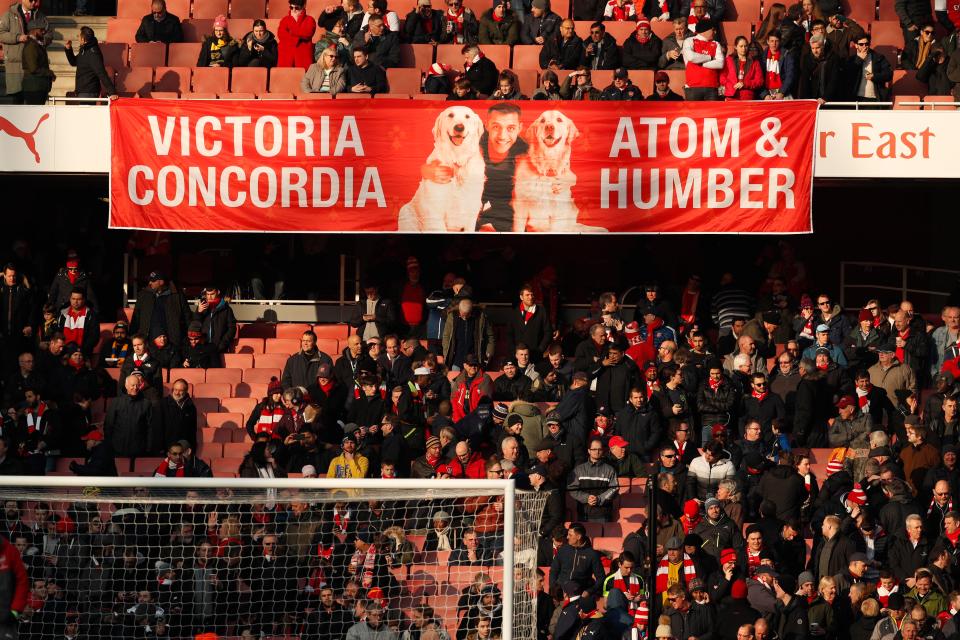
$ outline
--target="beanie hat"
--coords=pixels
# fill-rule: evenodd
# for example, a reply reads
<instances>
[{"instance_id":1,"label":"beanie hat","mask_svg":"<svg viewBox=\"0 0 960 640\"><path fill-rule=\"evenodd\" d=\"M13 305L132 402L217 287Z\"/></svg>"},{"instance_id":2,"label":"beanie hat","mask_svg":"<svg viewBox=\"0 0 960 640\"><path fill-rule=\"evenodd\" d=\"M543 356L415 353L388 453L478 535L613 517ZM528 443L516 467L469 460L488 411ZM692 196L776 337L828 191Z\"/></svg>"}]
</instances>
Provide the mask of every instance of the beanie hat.
<instances>
[{"instance_id":1,"label":"beanie hat","mask_svg":"<svg viewBox=\"0 0 960 640\"><path fill-rule=\"evenodd\" d=\"M276 393L282 393L283 389L282 384L278 378L274 376L270 378L270 380L268 384L267 393L269 395Z\"/></svg>"},{"instance_id":2,"label":"beanie hat","mask_svg":"<svg viewBox=\"0 0 960 640\"><path fill-rule=\"evenodd\" d=\"M747 589L746 582L742 579L736 579L731 586L730 593L732 598L738 600L742 600L747 598Z\"/></svg>"},{"instance_id":3,"label":"beanie hat","mask_svg":"<svg viewBox=\"0 0 960 640\"><path fill-rule=\"evenodd\" d=\"M225 15L221 14L215 17L213 24L213 28L218 28L218 27L226 29L227 27L227 19Z\"/></svg>"},{"instance_id":4,"label":"beanie hat","mask_svg":"<svg viewBox=\"0 0 960 640\"><path fill-rule=\"evenodd\" d=\"M502 420L506 419L508 412L508 406L501 402L496 402L493 406L493 416Z\"/></svg>"},{"instance_id":5,"label":"beanie hat","mask_svg":"<svg viewBox=\"0 0 960 640\"><path fill-rule=\"evenodd\" d=\"M438 437L434 436L430 436L432 437L427 438L425 445L427 450L428 449L434 446L441 446L441 443Z\"/></svg>"},{"instance_id":6,"label":"beanie hat","mask_svg":"<svg viewBox=\"0 0 960 640\"><path fill-rule=\"evenodd\" d=\"M700 508L699 503L695 500L692 499L685 502L683 510L684 514L689 518L693 518L697 516L700 512Z\"/></svg>"},{"instance_id":7,"label":"beanie hat","mask_svg":"<svg viewBox=\"0 0 960 640\"><path fill-rule=\"evenodd\" d=\"M867 496L858 482L847 495L847 500L862 507L867 503Z\"/></svg>"},{"instance_id":8,"label":"beanie hat","mask_svg":"<svg viewBox=\"0 0 960 640\"><path fill-rule=\"evenodd\" d=\"M826 475L829 476L835 473L843 470L843 462L839 460L831 460L826 467Z\"/></svg>"},{"instance_id":9,"label":"beanie hat","mask_svg":"<svg viewBox=\"0 0 960 640\"><path fill-rule=\"evenodd\" d=\"M807 308L813 308L813 302L811 297L807 294L802 294L800 301L800 309Z\"/></svg>"},{"instance_id":10,"label":"beanie hat","mask_svg":"<svg viewBox=\"0 0 960 640\"><path fill-rule=\"evenodd\" d=\"M189 324L187 334L191 337L200 337L202 334L202 324L198 321L194 321Z\"/></svg>"},{"instance_id":11,"label":"beanie hat","mask_svg":"<svg viewBox=\"0 0 960 640\"><path fill-rule=\"evenodd\" d=\"M736 562L737 558L737 555L735 550L731 548L723 549L720 555L720 562L721 566L729 562Z\"/></svg>"},{"instance_id":12,"label":"beanie hat","mask_svg":"<svg viewBox=\"0 0 960 640\"><path fill-rule=\"evenodd\" d=\"M866 309L862 309L859 313L858 320L859 322L870 321L872 322L873 318L872 313Z\"/></svg>"}]
</instances>

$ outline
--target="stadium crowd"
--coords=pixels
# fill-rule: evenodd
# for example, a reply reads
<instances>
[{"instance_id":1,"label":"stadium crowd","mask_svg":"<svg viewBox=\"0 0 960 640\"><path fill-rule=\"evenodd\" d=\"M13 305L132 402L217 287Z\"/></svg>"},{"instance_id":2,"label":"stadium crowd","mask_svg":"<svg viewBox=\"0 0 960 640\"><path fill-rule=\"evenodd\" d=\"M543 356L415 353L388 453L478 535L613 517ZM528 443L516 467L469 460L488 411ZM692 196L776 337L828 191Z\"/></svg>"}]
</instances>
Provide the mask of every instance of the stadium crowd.
<instances>
[{"instance_id":1,"label":"stadium crowd","mask_svg":"<svg viewBox=\"0 0 960 640\"><path fill-rule=\"evenodd\" d=\"M543 277L522 286L506 326L494 326L463 277L448 273L439 291L427 292L413 256L391 301L369 282L350 319L351 334L341 354L324 354L310 330L247 420L249 451L237 472L241 477L432 478L515 479L519 488L545 497L538 547L515 561L539 574L526 588L537 603L537 638L644 638L650 621L657 638L901 640L955 638L960 604L957 377L960 372L960 308L947 305L931 323L907 300L886 306L872 299L852 315L807 283L803 266L786 246L758 291L747 291L727 272L712 292L694 272L672 297L652 282L630 309L613 293L600 294L591 313L566 328L561 321L555 280ZM108 512L81 501L67 506L7 499L0 517L0 630L30 638L150 638L296 636L303 638L497 638L504 625L495 570L504 546L503 498L351 501L344 495L315 503L295 490L272 492L251 505L232 499L231 490L159 492L137 489ZM116 458L163 457L152 475L159 478L210 477L209 462L197 457L198 415L185 380L174 380L164 392L163 369L218 367L233 347L237 324L228 301L216 287L207 287L196 306L161 272L151 272L130 319L101 344L99 318L107 317L75 253L44 291L8 264L0 288L4 378L0 474L44 474L62 457L84 457L69 468L80 476L117 475ZM587 532L620 519L620 479L652 478L656 513L606 551L594 547ZM425 559L468 570L470 579L446 596L457 603L441 610L441 585L417 589L396 570ZM811 448L833 449L823 479L811 472ZM102 430L94 421L90 405L101 397L111 397Z\"/></svg>"},{"instance_id":2,"label":"stadium crowd","mask_svg":"<svg viewBox=\"0 0 960 640\"><path fill-rule=\"evenodd\" d=\"M292 0L274 35L263 19L253 20L247 33L230 35L226 15L217 16L199 51L197 67L299 67L305 70L300 90L309 93L390 93L385 69L400 66L400 44L463 44L463 69L437 62L423 71L423 92L448 95L448 99L526 99L525 90L535 99L594 100L641 100L645 96L630 80L630 70L657 71L650 100L752 100L815 99L823 102L889 100L894 67L916 70L929 95L960 95L960 56L955 55L960 12L956 6L934 12L925 0L898 0L894 6L903 32L902 55L892 60L871 47L871 33L847 15L839 0L804 0L789 6L772 2L755 34L725 36L722 21L726 12L726 0L647 0L640 6L629 0L586 0L574 3L573 19L593 22L586 37L575 34L575 22L552 11L548 0L495 0L479 17L460 0L446 0L446 7L434 8L430 0L420 0L403 19L382 0L371 0L365 10L357 0L342 0L314 16L306 14L305 0ZM14 102L43 103L54 80L44 48L50 43L50 27L38 0L21 0L0 16L0 43L5 47L7 97ZM87 26L79 37L80 51L74 56L71 40L66 43L70 63L77 66L76 93L82 97L116 94L92 30ZM520 87L516 72L500 68L482 53L484 45L539 45L539 67L544 71L540 89ZM185 40L179 17L168 12L164 0L155 0L135 33L136 42L178 43ZM610 21L637 25L619 44L606 30ZM670 89L670 70L685 69L684 97ZM610 86L593 87L591 70L615 70ZM654 34L654 24L672 22L672 33L663 37ZM557 72L571 70L561 83Z\"/></svg>"}]
</instances>

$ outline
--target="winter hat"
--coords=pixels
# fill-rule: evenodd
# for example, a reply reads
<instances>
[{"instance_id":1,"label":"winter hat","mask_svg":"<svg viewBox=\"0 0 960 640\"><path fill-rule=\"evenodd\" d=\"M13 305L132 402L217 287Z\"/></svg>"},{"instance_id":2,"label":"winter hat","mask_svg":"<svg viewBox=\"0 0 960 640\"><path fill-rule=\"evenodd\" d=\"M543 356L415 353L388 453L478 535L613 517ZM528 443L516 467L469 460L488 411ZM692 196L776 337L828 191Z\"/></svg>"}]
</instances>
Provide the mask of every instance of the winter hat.
<instances>
[{"instance_id":1,"label":"winter hat","mask_svg":"<svg viewBox=\"0 0 960 640\"><path fill-rule=\"evenodd\" d=\"M267 395L271 395L277 393L282 393L283 389L282 384L278 378L274 376L270 378L268 385L267 391Z\"/></svg>"},{"instance_id":2,"label":"winter hat","mask_svg":"<svg viewBox=\"0 0 960 640\"><path fill-rule=\"evenodd\" d=\"M550 424L558 424L558 425L562 423L561 418L559 413L554 411L550 411L546 416L545 420L545 424L549 425Z\"/></svg>"},{"instance_id":3,"label":"winter hat","mask_svg":"<svg viewBox=\"0 0 960 640\"><path fill-rule=\"evenodd\" d=\"M633 321L625 325L623 333L627 340L632 345L639 344L640 340L639 333L639 324L635 321Z\"/></svg>"},{"instance_id":4,"label":"winter hat","mask_svg":"<svg viewBox=\"0 0 960 640\"><path fill-rule=\"evenodd\" d=\"M702 579L698 578L693 578L695 579L691 580L688 586L690 592L701 590L701 591L705 591L705 585Z\"/></svg>"},{"instance_id":5,"label":"winter hat","mask_svg":"<svg viewBox=\"0 0 960 640\"><path fill-rule=\"evenodd\" d=\"M830 329L828 325L823 323L822 323L818 325L817 326L815 330L817 333L829 333Z\"/></svg>"},{"instance_id":6,"label":"winter hat","mask_svg":"<svg viewBox=\"0 0 960 640\"><path fill-rule=\"evenodd\" d=\"M536 9L544 11L547 9L547 0L533 0L531 7Z\"/></svg>"},{"instance_id":7,"label":"winter hat","mask_svg":"<svg viewBox=\"0 0 960 640\"><path fill-rule=\"evenodd\" d=\"M859 313L858 320L859 322L870 321L872 322L873 316L871 312L866 309L862 309Z\"/></svg>"},{"instance_id":8,"label":"winter hat","mask_svg":"<svg viewBox=\"0 0 960 640\"><path fill-rule=\"evenodd\" d=\"M831 460L826 467L826 474L828 477L833 474L843 470L843 462L839 460Z\"/></svg>"},{"instance_id":9,"label":"winter hat","mask_svg":"<svg viewBox=\"0 0 960 640\"><path fill-rule=\"evenodd\" d=\"M804 571L799 574L798 579L798 585L802 587L804 584L811 583L815 584L816 582L813 575L811 571Z\"/></svg>"},{"instance_id":10,"label":"winter hat","mask_svg":"<svg viewBox=\"0 0 960 640\"><path fill-rule=\"evenodd\" d=\"M516 425L523 425L523 419L521 415L515 413L510 415L509 415L504 424L508 427L512 427Z\"/></svg>"},{"instance_id":11,"label":"winter hat","mask_svg":"<svg viewBox=\"0 0 960 640\"><path fill-rule=\"evenodd\" d=\"M323 362L318 368L317 378L331 379L332 375L332 367L329 362Z\"/></svg>"},{"instance_id":12,"label":"winter hat","mask_svg":"<svg viewBox=\"0 0 960 640\"><path fill-rule=\"evenodd\" d=\"M735 550L731 548L728 548L721 551L720 558L720 562L721 566L730 562L737 562L737 555Z\"/></svg>"},{"instance_id":13,"label":"winter hat","mask_svg":"<svg viewBox=\"0 0 960 640\"><path fill-rule=\"evenodd\" d=\"M227 19L225 15L221 14L215 17L213 24L213 28L218 28L218 27L226 29L227 27Z\"/></svg>"},{"instance_id":14,"label":"winter hat","mask_svg":"<svg viewBox=\"0 0 960 640\"><path fill-rule=\"evenodd\" d=\"M903 594L898 591L895 592L890 594L888 598L887 605L886 609L897 610L905 610L905 600Z\"/></svg>"},{"instance_id":15,"label":"winter hat","mask_svg":"<svg viewBox=\"0 0 960 640\"><path fill-rule=\"evenodd\" d=\"M742 579L736 579L731 586L730 593L732 598L738 600L743 600L747 598L747 589L746 582Z\"/></svg>"},{"instance_id":16,"label":"winter hat","mask_svg":"<svg viewBox=\"0 0 960 640\"><path fill-rule=\"evenodd\" d=\"M704 504L704 509L707 510L714 506L722 506L722 504L719 500L714 497L711 497L706 500Z\"/></svg>"},{"instance_id":17,"label":"winter hat","mask_svg":"<svg viewBox=\"0 0 960 640\"><path fill-rule=\"evenodd\" d=\"M441 443L438 437L434 436L430 436L426 441L425 445L427 450L434 446L441 446Z\"/></svg>"},{"instance_id":18,"label":"winter hat","mask_svg":"<svg viewBox=\"0 0 960 640\"><path fill-rule=\"evenodd\" d=\"M811 297L807 294L802 294L800 301L800 309L807 308L813 308L813 302Z\"/></svg>"},{"instance_id":19,"label":"winter hat","mask_svg":"<svg viewBox=\"0 0 960 640\"><path fill-rule=\"evenodd\" d=\"M493 417L505 420L508 414L508 409L507 405L501 402L495 402L493 406Z\"/></svg>"},{"instance_id":20,"label":"winter hat","mask_svg":"<svg viewBox=\"0 0 960 640\"><path fill-rule=\"evenodd\" d=\"M74 533L77 529L75 521L70 517L65 515L56 521L55 526L55 532L59 534Z\"/></svg>"},{"instance_id":21,"label":"winter hat","mask_svg":"<svg viewBox=\"0 0 960 640\"><path fill-rule=\"evenodd\" d=\"M649 20L642 16L636 23L636 27L638 30L642 27L651 28L651 24Z\"/></svg>"},{"instance_id":22,"label":"winter hat","mask_svg":"<svg viewBox=\"0 0 960 640\"><path fill-rule=\"evenodd\" d=\"M189 324L188 329L187 335L190 337L200 337L202 334L202 324L198 321L194 321Z\"/></svg>"},{"instance_id":23,"label":"winter hat","mask_svg":"<svg viewBox=\"0 0 960 640\"><path fill-rule=\"evenodd\" d=\"M842 397L836 404L837 409L843 409L849 407L854 407L858 405L857 400L852 396L847 395Z\"/></svg>"},{"instance_id":24,"label":"winter hat","mask_svg":"<svg viewBox=\"0 0 960 640\"><path fill-rule=\"evenodd\" d=\"M797 581L794 576L787 574L781 574L775 578L783 591L791 594L795 593L797 589Z\"/></svg>"},{"instance_id":25,"label":"winter hat","mask_svg":"<svg viewBox=\"0 0 960 640\"><path fill-rule=\"evenodd\" d=\"M673 636L672 629L670 625L661 624L656 627L655 638L672 638Z\"/></svg>"},{"instance_id":26,"label":"winter hat","mask_svg":"<svg viewBox=\"0 0 960 640\"><path fill-rule=\"evenodd\" d=\"M701 20L696 24L695 33L699 34L715 29L714 23L710 20Z\"/></svg>"},{"instance_id":27,"label":"winter hat","mask_svg":"<svg viewBox=\"0 0 960 640\"><path fill-rule=\"evenodd\" d=\"M861 507L867 504L867 496L858 482L847 495L846 499L849 501Z\"/></svg>"},{"instance_id":28,"label":"winter hat","mask_svg":"<svg viewBox=\"0 0 960 640\"><path fill-rule=\"evenodd\" d=\"M691 546L699 548L703 545L703 540L701 536L695 533L689 533L684 537L683 542L684 547Z\"/></svg>"},{"instance_id":29,"label":"winter hat","mask_svg":"<svg viewBox=\"0 0 960 640\"><path fill-rule=\"evenodd\" d=\"M683 510L684 514L689 518L693 518L697 516L700 512L700 508L699 504L696 500L692 499L685 502Z\"/></svg>"},{"instance_id":30,"label":"winter hat","mask_svg":"<svg viewBox=\"0 0 960 640\"><path fill-rule=\"evenodd\" d=\"M682 540L678 537L674 536L669 539L664 547L668 550L678 550L682 548Z\"/></svg>"}]
</instances>

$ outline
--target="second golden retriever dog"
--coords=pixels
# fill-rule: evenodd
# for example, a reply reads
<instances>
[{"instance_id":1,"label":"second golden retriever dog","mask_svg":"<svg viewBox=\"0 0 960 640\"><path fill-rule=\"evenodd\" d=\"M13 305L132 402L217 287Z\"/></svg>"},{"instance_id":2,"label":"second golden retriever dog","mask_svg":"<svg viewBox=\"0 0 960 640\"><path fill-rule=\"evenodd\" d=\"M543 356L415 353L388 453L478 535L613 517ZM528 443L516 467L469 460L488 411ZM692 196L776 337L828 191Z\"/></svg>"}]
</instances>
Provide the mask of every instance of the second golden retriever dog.
<instances>
[{"instance_id":1,"label":"second golden retriever dog","mask_svg":"<svg viewBox=\"0 0 960 640\"><path fill-rule=\"evenodd\" d=\"M569 166L573 142L580 134L574 122L560 111L548 110L535 119L527 129L524 137L529 147L527 155L518 161L514 194L514 231L559 232L601 232L607 229L577 224L578 209L574 202L571 191L577 179Z\"/></svg>"},{"instance_id":2,"label":"second golden retriever dog","mask_svg":"<svg viewBox=\"0 0 960 640\"><path fill-rule=\"evenodd\" d=\"M478 142L485 131L480 117L466 105L446 108L437 118L433 129L434 147L423 170L434 174L434 179L423 177L412 200L400 209L398 223L399 232L452 232L473 231L480 211L485 175L485 165ZM437 181L436 174L442 174L442 178Z\"/></svg>"}]
</instances>

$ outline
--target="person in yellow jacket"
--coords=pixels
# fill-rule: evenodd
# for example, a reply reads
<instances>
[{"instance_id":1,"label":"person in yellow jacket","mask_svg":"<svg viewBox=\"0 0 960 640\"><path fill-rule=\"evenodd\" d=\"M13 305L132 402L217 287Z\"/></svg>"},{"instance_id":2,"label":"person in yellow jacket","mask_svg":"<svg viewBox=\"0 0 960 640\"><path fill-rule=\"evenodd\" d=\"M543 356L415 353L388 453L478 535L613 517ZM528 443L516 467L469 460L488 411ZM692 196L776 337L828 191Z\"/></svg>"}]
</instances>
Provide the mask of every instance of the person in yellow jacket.
<instances>
[{"instance_id":1,"label":"person in yellow jacket","mask_svg":"<svg viewBox=\"0 0 960 640\"><path fill-rule=\"evenodd\" d=\"M336 457L331 461L327 473L327 478L366 478L369 467L369 459L355 451L357 446L355 438L351 435L346 435L342 440L342 454Z\"/></svg>"}]
</instances>

